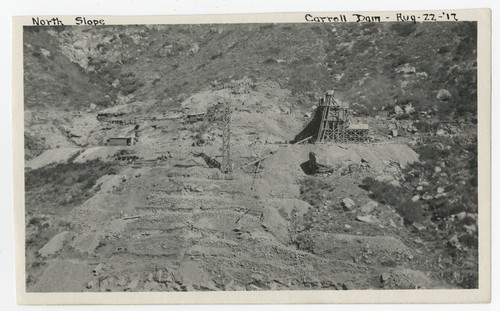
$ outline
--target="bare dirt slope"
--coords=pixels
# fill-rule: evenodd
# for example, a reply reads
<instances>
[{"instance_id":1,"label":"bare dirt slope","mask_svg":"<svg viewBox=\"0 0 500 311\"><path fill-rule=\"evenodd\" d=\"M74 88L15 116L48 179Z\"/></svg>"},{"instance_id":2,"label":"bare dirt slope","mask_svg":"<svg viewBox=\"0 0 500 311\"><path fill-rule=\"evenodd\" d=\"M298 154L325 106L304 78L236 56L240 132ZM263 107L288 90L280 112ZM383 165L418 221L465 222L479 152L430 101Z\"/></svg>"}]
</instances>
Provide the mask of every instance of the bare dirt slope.
<instances>
[{"instance_id":1,"label":"bare dirt slope","mask_svg":"<svg viewBox=\"0 0 500 311\"><path fill-rule=\"evenodd\" d=\"M247 172L237 169L230 179L222 179L219 171L201 164L187 168L175 166L184 160L176 157L151 167L142 165L127 166L117 175L104 176L95 184L98 190L94 196L59 219L59 223L70 223L63 237L55 235L59 243L48 241L53 247L50 251L35 255L41 264L34 271L29 291L87 291L244 290L323 288L327 289L378 288L429 288L442 286L429 273L427 251L404 240L410 235L397 214L387 206L377 206L373 211L363 212L360 207L368 200L365 191L357 187L356 174L370 174L383 172L389 162L404 164L416 160L416 154L405 145L390 145L396 152L383 152L379 146L321 146L307 145L282 148L263 161L256 174L252 167ZM320 154L329 154L331 164L344 163L346 159L359 164L362 157L373 163L374 170L331 175L337 185L331 194L339 198L317 209L301 199L300 184L305 175L299 166L313 150ZM350 196L357 204L350 212L343 209L341 199ZM378 220L372 223L361 222L355 217L369 214Z\"/></svg>"},{"instance_id":2,"label":"bare dirt slope","mask_svg":"<svg viewBox=\"0 0 500 311\"><path fill-rule=\"evenodd\" d=\"M219 122L186 123L181 119L156 120L142 110L121 117L125 120L139 119L139 144L132 146L97 146L48 150L26 163L36 176L57 171L58 164L69 171L51 188L43 184L27 191L27 266L29 291L157 291L295 289L435 288L445 287L433 275L437 258L426 245L413 242L417 237L395 211L395 206L374 203L360 186L362 180L369 176L390 182L401 177L401 169L418 159L418 154L404 143L336 144L287 145L310 119L293 109L291 93L274 82L243 79L222 86L211 86L187 98L182 104L185 110L207 110L221 100L231 101L231 151L235 173L227 177L195 155L202 153L220 161L221 131ZM124 133L135 126L100 122L84 136L88 142L98 142L107 134ZM306 167L310 152L315 153L319 162L332 168L329 174L308 176ZM308 189L315 183L326 183L329 190L310 194ZM138 161L117 161L117 155L125 152L137 155ZM102 169L94 168L94 175L84 174L96 165L102 165ZM71 188L74 183L86 191L78 192ZM352 206L344 206L345 199L353 200ZM66 194L60 187L61 183L69 187ZM263 157L263 161L247 165Z\"/></svg>"},{"instance_id":3,"label":"bare dirt slope","mask_svg":"<svg viewBox=\"0 0 500 311\"><path fill-rule=\"evenodd\" d=\"M453 141L444 137L457 131L437 121L476 120L477 29L475 23L301 24L154 25L86 27L27 27L24 34L26 201L26 267L28 291L66 291L239 290L325 288L329 289L477 287L477 156L474 125L468 124L469 138ZM336 97L352 109L351 123L368 123L372 144L348 145L289 145L318 132L312 112L326 90L336 88ZM228 179L196 154L220 161L222 138L220 121L188 122L185 117L194 111L208 111L221 100L231 103L231 152L235 171ZM329 171L310 176L307 162L312 151ZM105 146L109 137L132 137L139 142L132 146ZM429 133L434 142L419 145L420 159L412 148ZM267 155L265 160L244 166Z\"/></svg>"}]
</instances>

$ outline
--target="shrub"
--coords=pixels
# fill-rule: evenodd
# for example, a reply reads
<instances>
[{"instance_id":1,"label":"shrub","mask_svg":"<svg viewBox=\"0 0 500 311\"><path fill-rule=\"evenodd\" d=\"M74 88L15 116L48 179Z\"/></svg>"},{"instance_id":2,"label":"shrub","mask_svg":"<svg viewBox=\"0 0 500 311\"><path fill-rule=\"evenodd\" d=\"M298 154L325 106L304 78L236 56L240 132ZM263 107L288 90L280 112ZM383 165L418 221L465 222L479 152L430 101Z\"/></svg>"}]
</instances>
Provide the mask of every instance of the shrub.
<instances>
[{"instance_id":1,"label":"shrub","mask_svg":"<svg viewBox=\"0 0 500 311\"><path fill-rule=\"evenodd\" d=\"M25 172L25 188L27 192L35 190L43 187L44 191L44 196L39 203L49 202L56 205L65 205L69 204L74 205L79 203L91 196L90 190L101 176L116 174L116 169L112 163L105 163L98 160L94 160L86 163L64 163ZM65 198L70 193L70 199Z\"/></svg>"},{"instance_id":2,"label":"shrub","mask_svg":"<svg viewBox=\"0 0 500 311\"><path fill-rule=\"evenodd\" d=\"M267 58L264 62L264 64L276 64L277 62L277 60L273 58Z\"/></svg>"},{"instance_id":3,"label":"shrub","mask_svg":"<svg viewBox=\"0 0 500 311\"><path fill-rule=\"evenodd\" d=\"M404 189L382 182L380 182L370 177L363 180L363 185L362 187L371 192L370 197L376 201L394 206L396 210L408 224L410 224L424 219L422 206L418 202L414 202L408 199L411 193L407 193Z\"/></svg>"},{"instance_id":4,"label":"shrub","mask_svg":"<svg viewBox=\"0 0 500 311\"><path fill-rule=\"evenodd\" d=\"M314 61L310 56L306 56L308 57L303 58L302 62L304 63L302 64L313 64L314 62Z\"/></svg>"},{"instance_id":5,"label":"shrub","mask_svg":"<svg viewBox=\"0 0 500 311\"><path fill-rule=\"evenodd\" d=\"M365 52L365 51L371 47L371 44L369 40L362 39L354 42L352 49L352 52L356 54Z\"/></svg>"},{"instance_id":6,"label":"shrub","mask_svg":"<svg viewBox=\"0 0 500 311\"><path fill-rule=\"evenodd\" d=\"M444 46L442 47L438 50L438 54L445 54L450 52L450 47L448 46Z\"/></svg>"},{"instance_id":7,"label":"shrub","mask_svg":"<svg viewBox=\"0 0 500 311\"><path fill-rule=\"evenodd\" d=\"M281 48L277 47L271 47L267 50L268 52L268 53L273 55L277 55L281 52Z\"/></svg>"},{"instance_id":8,"label":"shrub","mask_svg":"<svg viewBox=\"0 0 500 311\"><path fill-rule=\"evenodd\" d=\"M420 120L419 122L415 122L414 125L418 130L419 132L428 133L434 133L438 130L440 125L438 122L434 122L425 120Z\"/></svg>"},{"instance_id":9,"label":"shrub","mask_svg":"<svg viewBox=\"0 0 500 311\"><path fill-rule=\"evenodd\" d=\"M404 198L404 192L399 188L397 188L389 184L377 181L370 177L368 177L363 180L362 188L366 190L371 192L370 197L375 200L379 201L379 202L395 206L401 202Z\"/></svg>"},{"instance_id":10,"label":"shrub","mask_svg":"<svg viewBox=\"0 0 500 311\"><path fill-rule=\"evenodd\" d=\"M314 253L314 240L311 233L307 232L306 233L302 233L297 236L293 241L293 245L294 243L298 249L304 251L312 253Z\"/></svg>"},{"instance_id":11,"label":"shrub","mask_svg":"<svg viewBox=\"0 0 500 311\"><path fill-rule=\"evenodd\" d=\"M477 236L466 234L467 235L463 235L459 238L459 242L463 245L470 249L477 249L478 247L478 240Z\"/></svg>"},{"instance_id":12,"label":"shrub","mask_svg":"<svg viewBox=\"0 0 500 311\"><path fill-rule=\"evenodd\" d=\"M67 96L68 96L73 93L73 92L72 88L68 85L64 85L61 90L61 94L66 97Z\"/></svg>"},{"instance_id":13,"label":"shrub","mask_svg":"<svg viewBox=\"0 0 500 311\"><path fill-rule=\"evenodd\" d=\"M463 224L465 225L469 225L476 224L476 220L473 218L469 216L466 216L463 220Z\"/></svg>"},{"instance_id":14,"label":"shrub","mask_svg":"<svg viewBox=\"0 0 500 311\"><path fill-rule=\"evenodd\" d=\"M139 88L143 86L143 83L136 80L129 80L125 82L122 82L123 87L121 89L124 95L128 95L135 92Z\"/></svg>"},{"instance_id":15,"label":"shrub","mask_svg":"<svg viewBox=\"0 0 500 311\"><path fill-rule=\"evenodd\" d=\"M397 212L404 218L404 220L411 224L412 223L420 221L424 219L423 212L423 210L420 204L412 201L410 200L402 200L396 207Z\"/></svg>"},{"instance_id":16,"label":"shrub","mask_svg":"<svg viewBox=\"0 0 500 311\"><path fill-rule=\"evenodd\" d=\"M472 289L477 289L478 287L478 275L477 271L468 271L462 273L461 276L462 277L460 281L458 284L461 288Z\"/></svg>"},{"instance_id":17,"label":"shrub","mask_svg":"<svg viewBox=\"0 0 500 311\"><path fill-rule=\"evenodd\" d=\"M314 26L310 29L314 32L319 35L322 35L323 31L324 30L320 27L316 25Z\"/></svg>"},{"instance_id":18,"label":"shrub","mask_svg":"<svg viewBox=\"0 0 500 311\"><path fill-rule=\"evenodd\" d=\"M261 30L271 29L275 27L275 24L269 23L267 24L265 24L261 26L260 27Z\"/></svg>"},{"instance_id":19,"label":"shrub","mask_svg":"<svg viewBox=\"0 0 500 311\"><path fill-rule=\"evenodd\" d=\"M302 180L300 190L301 194L301 198L313 206L320 206L323 200L334 200L335 198L332 193L333 189L333 185L324 180L320 179L316 177L308 177Z\"/></svg>"},{"instance_id":20,"label":"shrub","mask_svg":"<svg viewBox=\"0 0 500 311\"><path fill-rule=\"evenodd\" d=\"M101 98L96 101L96 105L105 108L107 108L112 106L112 100L109 98L103 97L105 98Z\"/></svg>"},{"instance_id":21,"label":"shrub","mask_svg":"<svg viewBox=\"0 0 500 311\"><path fill-rule=\"evenodd\" d=\"M28 226L35 226L37 227L41 225L44 220L44 218L42 217L37 216L30 218L30 219L28 223Z\"/></svg>"},{"instance_id":22,"label":"shrub","mask_svg":"<svg viewBox=\"0 0 500 311\"><path fill-rule=\"evenodd\" d=\"M433 213L432 221L439 221L451 215L466 211L466 212L477 213L477 142L467 142L460 140L442 140L440 143L419 145L414 147L415 151L420 155L420 161L411 164L402 172L406 177L407 182L411 183L420 180L425 180L430 183L431 189L440 186L444 188L448 196L427 200L427 210ZM420 122L415 124L422 128L429 127L434 131L438 125L431 123ZM441 170L445 175L435 174L435 167L441 166L441 161L447 165ZM467 221L473 222L473 219ZM449 198L453 198L452 202Z\"/></svg>"},{"instance_id":23,"label":"shrub","mask_svg":"<svg viewBox=\"0 0 500 311\"><path fill-rule=\"evenodd\" d=\"M403 22L401 23L395 23L391 25L390 29L400 36L406 37L413 33L417 28L417 24L413 23L407 23Z\"/></svg>"},{"instance_id":24,"label":"shrub","mask_svg":"<svg viewBox=\"0 0 500 311\"><path fill-rule=\"evenodd\" d=\"M220 52L216 54L215 54L210 57L212 61L213 60L214 60L221 57L223 54L224 53Z\"/></svg>"}]
</instances>

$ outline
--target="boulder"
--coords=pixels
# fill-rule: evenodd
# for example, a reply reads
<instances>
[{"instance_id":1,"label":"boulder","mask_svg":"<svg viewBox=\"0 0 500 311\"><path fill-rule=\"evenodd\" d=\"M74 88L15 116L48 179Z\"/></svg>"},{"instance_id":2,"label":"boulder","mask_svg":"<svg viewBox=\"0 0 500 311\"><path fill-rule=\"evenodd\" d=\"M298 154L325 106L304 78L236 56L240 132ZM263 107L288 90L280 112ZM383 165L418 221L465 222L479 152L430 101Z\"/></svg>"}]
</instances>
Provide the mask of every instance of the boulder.
<instances>
[{"instance_id":1,"label":"boulder","mask_svg":"<svg viewBox=\"0 0 500 311\"><path fill-rule=\"evenodd\" d=\"M434 198L438 199L439 198L447 196L447 193L443 192L444 193L438 193Z\"/></svg>"},{"instance_id":2,"label":"boulder","mask_svg":"<svg viewBox=\"0 0 500 311\"><path fill-rule=\"evenodd\" d=\"M438 195L439 194L444 193L445 189L444 187L438 187L437 190Z\"/></svg>"},{"instance_id":3,"label":"boulder","mask_svg":"<svg viewBox=\"0 0 500 311\"><path fill-rule=\"evenodd\" d=\"M436 166L434 170L437 174L438 173L442 171L441 167L437 166Z\"/></svg>"},{"instance_id":4,"label":"boulder","mask_svg":"<svg viewBox=\"0 0 500 311\"><path fill-rule=\"evenodd\" d=\"M456 234L454 235L449 239L448 243L452 246L456 248L460 248L460 244L458 239L458 235Z\"/></svg>"},{"instance_id":5,"label":"boulder","mask_svg":"<svg viewBox=\"0 0 500 311\"><path fill-rule=\"evenodd\" d=\"M153 282L154 280L154 278L153 273L149 273L147 279L149 282Z\"/></svg>"},{"instance_id":6,"label":"boulder","mask_svg":"<svg viewBox=\"0 0 500 311\"><path fill-rule=\"evenodd\" d=\"M40 52L41 54L48 58L50 58L51 54L50 51L47 50L42 48L41 47Z\"/></svg>"},{"instance_id":7,"label":"boulder","mask_svg":"<svg viewBox=\"0 0 500 311\"><path fill-rule=\"evenodd\" d=\"M401 187L401 186L400 182L396 180L393 180L389 182L389 184L395 187L399 187L397 188Z\"/></svg>"},{"instance_id":8,"label":"boulder","mask_svg":"<svg viewBox=\"0 0 500 311\"><path fill-rule=\"evenodd\" d=\"M366 203L361 207L361 212L365 214L368 214L374 211L375 208L378 207L378 203L374 201L370 201Z\"/></svg>"},{"instance_id":9,"label":"boulder","mask_svg":"<svg viewBox=\"0 0 500 311\"><path fill-rule=\"evenodd\" d=\"M357 216L356 219L358 221L368 223L378 223L379 221L375 216L371 215L367 215L365 216Z\"/></svg>"},{"instance_id":10,"label":"boulder","mask_svg":"<svg viewBox=\"0 0 500 311\"><path fill-rule=\"evenodd\" d=\"M196 43L189 49L189 53L192 54L196 54L199 50L200 49L198 44Z\"/></svg>"},{"instance_id":11,"label":"boulder","mask_svg":"<svg viewBox=\"0 0 500 311\"><path fill-rule=\"evenodd\" d=\"M396 71L399 74L403 74L407 75L414 74L416 73L416 69L415 67L410 65L409 63L405 63L405 64L397 68Z\"/></svg>"},{"instance_id":12,"label":"boulder","mask_svg":"<svg viewBox=\"0 0 500 311\"><path fill-rule=\"evenodd\" d=\"M163 277L162 275L162 281L165 283L173 283L174 281L172 277L171 273L168 272L168 269L167 271L164 275Z\"/></svg>"},{"instance_id":13,"label":"boulder","mask_svg":"<svg viewBox=\"0 0 500 311\"><path fill-rule=\"evenodd\" d=\"M463 227L466 231L468 234L472 234L476 232L477 232L477 226L474 224L470 224L472 225L464 225Z\"/></svg>"},{"instance_id":14,"label":"boulder","mask_svg":"<svg viewBox=\"0 0 500 311\"><path fill-rule=\"evenodd\" d=\"M440 89L437 94L436 98L441 101L449 101L452 97L451 93L448 90L444 89Z\"/></svg>"},{"instance_id":15,"label":"boulder","mask_svg":"<svg viewBox=\"0 0 500 311\"><path fill-rule=\"evenodd\" d=\"M433 199L433 196L426 194L422 196L422 199L425 200L429 200Z\"/></svg>"},{"instance_id":16,"label":"boulder","mask_svg":"<svg viewBox=\"0 0 500 311\"><path fill-rule=\"evenodd\" d=\"M399 106L395 106L394 111L396 115L399 115L404 113L404 110Z\"/></svg>"},{"instance_id":17,"label":"boulder","mask_svg":"<svg viewBox=\"0 0 500 311\"><path fill-rule=\"evenodd\" d=\"M419 231L422 231L426 229L427 228L423 225L419 223L415 222L413 225L413 227Z\"/></svg>"},{"instance_id":18,"label":"boulder","mask_svg":"<svg viewBox=\"0 0 500 311\"><path fill-rule=\"evenodd\" d=\"M420 195L416 195L412 197L412 201L415 202L419 201L420 199Z\"/></svg>"},{"instance_id":19,"label":"boulder","mask_svg":"<svg viewBox=\"0 0 500 311\"><path fill-rule=\"evenodd\" d=\"M375 180L381 182L390 182L394 180L394 177L390 175L380 175L376 177Z\"/></svg>"},{"instance_id":20,"label":"boulder","mask_svg":"<svg viewBox=\"0 0 500 311\"><path fill-rule=\"evenodd\" d=\"M417 76L423 78L427 78L428 76L429 75L425 72L420 72L416 73Z\"/></svg>"},{"instance_id":21,"label":"boulder","mask_svg":"<svg viewBox=\"0 0 500 311\"><path fill-rule=\"evenodd\" d=\"M465 212L461 212L457 214L453 215L455 219L459 220L463 220L467 215L468 214L464 211Z\"/></svg>"},{"instance_id":22,"label":"boulder","mask_svg":"<svg viewBox=\"0 0 500 311\"><path fill-rule=\"evenodd\" d=\"M441 129L440 129L436 131L436 135L439 136L443 136L447 134L445 130Z\"/></svg>"},{"instance_id":23,"label":"boulder","mask_svg":"<svg viewBox=\"0 0 500 311\"><path fill-rule=\"evenodd\" d=\"M352 199L348 198L344 198L341 203L342 207L346 210L351 210L355 207L355 203Z\"/></svg>"},{"instance_id":24,"label":"boulder","mask_svg":"<svg viewBox=\"0 0 500 311\"><path fill-rule=\"evenodd\" d=\"M394 223L393 219L389 219L389 223L393 228L397 228L397 226L395 222Z\"/></svg>"},{"instance_id":25,"label":"boulder","mask_svg":"<svg viewBox=\"0 0 500 311\"><path fill-rule=\"evenodd\" d=\"M381 282L385 282L389 279L391 275L388 273L382 273L382 274L380 278Z\"/></svg>"},{"instance_id":26,"label":"boulder","mask_svg":"<svg viewBox=\"0 0 500 311\"><path fill-rule=\"evenodd\" d=\"M415 110L416 109L412 106L411 102L410 104L406 105L404 109L404 110L406 114L410 114L414 112Z\"/></svg>"}]
</instances>

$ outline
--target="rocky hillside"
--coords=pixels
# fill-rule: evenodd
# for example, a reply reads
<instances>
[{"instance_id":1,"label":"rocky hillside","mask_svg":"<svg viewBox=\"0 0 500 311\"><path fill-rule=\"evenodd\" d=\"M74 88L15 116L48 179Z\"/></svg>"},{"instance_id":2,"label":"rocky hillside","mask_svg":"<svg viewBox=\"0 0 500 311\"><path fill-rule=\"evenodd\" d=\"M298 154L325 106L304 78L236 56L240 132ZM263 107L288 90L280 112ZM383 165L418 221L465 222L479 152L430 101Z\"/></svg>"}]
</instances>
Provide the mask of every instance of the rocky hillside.
<instances>
[{"instance_id":1,"label":"rocky hillside","mask_svg":"<svg viewBox=\"0 0 500 311\"><path fill-rule=\"evenodd\" d=\"M463 113L475 111L476 27L474 23L453 23L415 24L386 23L382 24L337 24L333 25L281 24L183 25L79 27L72 26L53 28L27 27L24 33L25 84L26 108L86 109L93 103L99 108L148 99L156 100L155 109L167 109L178 106L185 97L210 85L247 77L258 80L272 80L294 93L294 104L309 106L326 89L336 88L344 99L362 111L410 102L415 106ZM447 89L454 99L444 104L435 98L439 89Z\"/></svg>"},{"instance_id":2,"label":"rocky hillside","mask_svg":"<svg viewBox=\"0 0 500 311\"><path fill-rule=\"evenodd\" d=\"M209 87L222 86L229 81L249 78L255 82L270 81L291 92L290 103L295 110L310 109L325 90L335 88L340 98L348 103L360 115L373 115L376 111L410 104L417 109L444 118L459 116L474 116L476 108L476 24L465 23L403 24L399 23L314 25L304 24L162 25L142 26L68 27L27 27L24 32L24 59L26 123L26 155L29 159L44 149L81 146L83 141L75 142L66 128L76 128L72 122L77 111L93 113L81 121L88 127L92 127L95 111L116 105L149 102L144 108L146 113L153 114L178 108L186 98ZM444 100L437 100L438 91Z\"/></svg>"},{"instance_id":3,"label":"rocky hillside","mask_svg":"<svg viewBox=\"0 0 500 311\"><path fill-rule=\"evenodd\" d=\"M328 25L264 24L26 28L25 35L26 254L27 288L31 291L183 291L204 290L477 288L478 272L477 182L476 91L476 26L470 23L398 24L397 23ZM335 88L337 100L349 105L352 112L351 122L369 125L369 142L356 144L289 144L314 135L318 130L315 106L325 90ZM209 111L220 101L231 103L231 161L235 168L231 176L220 174L222 125L207 115L204 121L187 122L185 111ZM106 139L119 136L138 142L127 146L109 146ZM453 125L446 120L469 121Z\"/></svg>"},{"instance_id":4,"label":"rocky hillside","mask_svg":"<svg viewBox=\"0 0 500 311\"><path fill-rule=\"evenodd\" d=\"M102 87L114 88L126 95L134 93L130 85L136 81L139 100L151 92L160 100L165 99L160 94L173 98L183 93L188 94L216 80L222 82L247 76L258 79L275 79L297 94L304 92L321 92L332 85L342 92L347 92L357 84L369 86L382 78L397 87L386 101L391 102L395 96L412 91L410 84L397 92L397 88L406 77L397 77L397 73L409 75L420 72L419 77L429 82L429 92L422 99L429 100L439 88L448 88L453 95L459 95L460 91L454 88L460 73L475 69L476 25L471 23L449 24L387 24L303 25L273 24L156 26L146 27L114 26L99 28L67 27L57 30L30 28L26 33L25 41L33 45L33 57L42 43L49 52L54 49L52 58L55 64L70 61L83 69L92 82L99 82L90 73L96 73L105 83ZM412 70L401 72L398 67L407 63ZM136 79L125 79L132 74L136 75Z\"/></svg>"}]
</instances>

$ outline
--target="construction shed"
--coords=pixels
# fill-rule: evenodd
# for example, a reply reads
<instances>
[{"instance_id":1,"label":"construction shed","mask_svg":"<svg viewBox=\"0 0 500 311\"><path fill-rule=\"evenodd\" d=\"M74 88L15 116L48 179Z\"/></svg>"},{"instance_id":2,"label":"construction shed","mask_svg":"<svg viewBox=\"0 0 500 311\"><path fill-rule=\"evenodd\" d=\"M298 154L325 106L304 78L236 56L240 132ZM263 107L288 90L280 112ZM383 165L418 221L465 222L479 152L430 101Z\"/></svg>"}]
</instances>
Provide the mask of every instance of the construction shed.
<instances>
[{"instance_id":1,"label":"construction shed","mask_svg":"<svg viewBox=\"0 0 500 311\"><path fill-rule=\"evenodd\" d=\"M134 140L133 137L111 137L107 139L107 145L110 146L130 146L134 144Z\"/></svg>"},{"instance_id":2,"label":"construction shed","mask_svg":"<svg viewBox=\"0 0 500 311\"><path fill-rule=\"evenodd\" d=\"M186 119L188 123L193 123L199 121L203 121L205 116L205 113L198 112L196 113L191 113L186 115Z\"/></svg>"}]
</instances>

